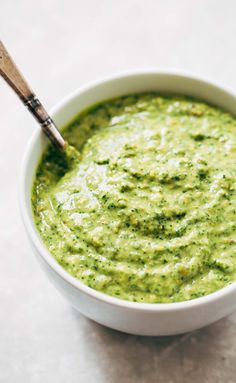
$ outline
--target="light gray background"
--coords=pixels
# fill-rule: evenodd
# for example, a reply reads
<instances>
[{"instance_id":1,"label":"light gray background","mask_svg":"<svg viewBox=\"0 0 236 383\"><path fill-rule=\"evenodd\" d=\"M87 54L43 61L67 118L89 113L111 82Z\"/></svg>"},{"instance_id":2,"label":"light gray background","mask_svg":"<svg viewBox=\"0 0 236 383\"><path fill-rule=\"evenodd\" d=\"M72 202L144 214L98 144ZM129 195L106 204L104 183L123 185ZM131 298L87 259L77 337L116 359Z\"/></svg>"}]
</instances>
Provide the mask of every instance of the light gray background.
<instances>
[{"instance_id":1,"label":"light gray background","mask_svg":"<svg viewBox=\"0 0 236 383\"><path fill-rule=\"evenodd\" d=\"M8 87L1 80L0 89L0 175L0 383L78 383L130 383L137 382L146 383L197 382L232 383L236 381L236 313L209 327L187 335L163 338L148 338L125 335L102 327L88 320L72 309L59 295L42 273L31 253L18 209L18 178L20 165L26 145L33 131L37 126ZM49 108L75 88L102 75L127 69L153 66L186 70L219 82L236 91L236 51L235 47L236 29L236 2L232 0L76 0L72 1L48 0L0 0L0 30L2 38L34 89L45 104Z\"/></svg>"}]
</instances>

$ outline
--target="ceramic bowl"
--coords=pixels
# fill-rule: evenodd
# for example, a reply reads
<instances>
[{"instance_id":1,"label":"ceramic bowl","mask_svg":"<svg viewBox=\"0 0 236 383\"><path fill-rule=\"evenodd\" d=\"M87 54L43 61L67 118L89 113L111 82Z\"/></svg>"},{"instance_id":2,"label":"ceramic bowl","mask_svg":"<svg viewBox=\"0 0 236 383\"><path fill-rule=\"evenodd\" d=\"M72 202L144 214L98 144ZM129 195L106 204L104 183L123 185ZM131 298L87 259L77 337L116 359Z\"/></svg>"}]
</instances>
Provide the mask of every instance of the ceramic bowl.
<instances>
[{"instance_id":1,"label":"ceramic bowl","mask_svg":"<svg viewBox=\"0 0 236 383\"><path fill-rule=\"evenodd\" d=\"M47 140L39 129L34 134L27 148L22 167L20 183L20 202L23 219L28 236L33 249L43 269L51 281L66 299L78 310L86 316L103 325L128 333L142 335L169 335L188 332L207 325L231 313L236 307L236 282L212 294L197 299L177 303L151 304L130 302L109 296L88 287L67 273L54 259L45 246L36 229L32 213L30 200L32 183L37 165L44 149L47 144ZM205 80L178 73L153 70L141 70L112 76L91 83L79 89L61 101L51 112L53 119L60 128L82 110L101 101L124 95L148 91L153 91L194 96L212 104L222 107L236 116L236 97L230 92Z\"/></svg>"}]
</instances>

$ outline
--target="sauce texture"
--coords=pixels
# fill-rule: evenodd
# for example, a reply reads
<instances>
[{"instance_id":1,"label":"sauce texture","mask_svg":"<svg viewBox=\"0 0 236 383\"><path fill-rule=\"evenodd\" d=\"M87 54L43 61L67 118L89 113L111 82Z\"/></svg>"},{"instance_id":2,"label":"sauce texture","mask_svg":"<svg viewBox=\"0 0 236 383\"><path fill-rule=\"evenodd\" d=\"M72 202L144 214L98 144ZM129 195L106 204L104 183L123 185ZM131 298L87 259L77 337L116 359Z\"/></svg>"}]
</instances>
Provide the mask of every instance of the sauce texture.
<instances>
[{"instance_id":1,"label":"sauce texture","mask_svg":"<svg viewBox=\"0 0 236 383\"><path fill-rule=\"evenodd\" d=\"M230 114L192 98L169 96L150 93L128 96L102 103L81 114L64 128L63 135L79 151L69 162L49 145L38 166L32 192L32 207L37 228L46 246L61 266L85 284L106 294L131 301L153 303L185 301L206 295L236 281L236 121Z\"/></svg>"}]
</instances>

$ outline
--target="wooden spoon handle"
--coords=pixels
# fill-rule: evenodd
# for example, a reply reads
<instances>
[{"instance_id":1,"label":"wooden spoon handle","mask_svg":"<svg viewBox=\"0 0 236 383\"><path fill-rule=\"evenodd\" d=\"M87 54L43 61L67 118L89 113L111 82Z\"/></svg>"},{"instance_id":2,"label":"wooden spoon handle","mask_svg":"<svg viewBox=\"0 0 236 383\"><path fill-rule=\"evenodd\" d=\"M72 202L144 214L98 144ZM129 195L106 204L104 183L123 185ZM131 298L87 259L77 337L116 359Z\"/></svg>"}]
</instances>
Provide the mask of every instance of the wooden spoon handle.
<instances>
[{"instance_id":1,"label":"wooden spoon handle","mask_svg":"<svg viewBox=\"0 0 236 383\"><path fill-rule=\"evenodd\" d=\"M31 89L24 78L19 71L16 65L10 56L0 39L0 74L15 92L20 98L34 116L41 126L44 132L48 137L53 144L59 149L65 149L65 142L63 138L56 127L53 121L46 111L42 104Z\"/></svg>"}]
</instances>

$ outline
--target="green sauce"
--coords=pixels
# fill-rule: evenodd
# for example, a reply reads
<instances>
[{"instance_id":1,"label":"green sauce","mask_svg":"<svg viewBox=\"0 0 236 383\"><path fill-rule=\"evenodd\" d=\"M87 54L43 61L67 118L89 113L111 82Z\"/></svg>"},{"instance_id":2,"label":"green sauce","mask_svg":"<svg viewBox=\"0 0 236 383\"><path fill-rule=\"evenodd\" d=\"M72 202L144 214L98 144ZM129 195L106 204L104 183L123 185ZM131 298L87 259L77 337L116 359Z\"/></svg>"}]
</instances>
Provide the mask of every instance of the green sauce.
<instances>
[{"instance_id":1,"label":"green sauce","mask_svg":"<svg viewBox=\"0 0 236 383\"><path fill-rule=\"evenodd\" d=\"M149 93L140 95L129 96L102 103L81 114L63 130L63 134L70 144L76 147L80 153L74 155L72 161L68 161L51 147L46 150L38 167L32 191L32 204L36 225L45 244L58 263L72 275L91 287L107 294L131 301L152 303L183 301L203 296L219 289L236 280L236 165L236 120L228 113L199 101L185 97L170 97Z\"/></svg>"}]
</instances>

